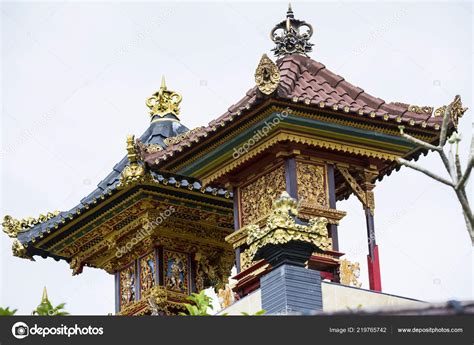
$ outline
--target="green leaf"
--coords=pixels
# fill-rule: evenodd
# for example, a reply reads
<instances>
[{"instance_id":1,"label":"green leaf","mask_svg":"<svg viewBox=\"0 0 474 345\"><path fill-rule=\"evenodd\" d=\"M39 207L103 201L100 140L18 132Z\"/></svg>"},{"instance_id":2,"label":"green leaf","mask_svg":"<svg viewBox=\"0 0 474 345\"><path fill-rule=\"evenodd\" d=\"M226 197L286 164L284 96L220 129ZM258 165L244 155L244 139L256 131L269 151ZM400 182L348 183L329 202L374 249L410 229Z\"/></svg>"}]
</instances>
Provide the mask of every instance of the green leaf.
<instances>
[{"instance_id":1,"label":"green leaf","mask_svg":"<svg viewBox=\"0 0 474 345\"><path fill-rule=\"evenodd\" d=\"M4 308L0 307L0 316L10 316L15 315L15 314L17 311L17 309L11 310L10 311L9 307Z\"/></svg>"}]
</instances>

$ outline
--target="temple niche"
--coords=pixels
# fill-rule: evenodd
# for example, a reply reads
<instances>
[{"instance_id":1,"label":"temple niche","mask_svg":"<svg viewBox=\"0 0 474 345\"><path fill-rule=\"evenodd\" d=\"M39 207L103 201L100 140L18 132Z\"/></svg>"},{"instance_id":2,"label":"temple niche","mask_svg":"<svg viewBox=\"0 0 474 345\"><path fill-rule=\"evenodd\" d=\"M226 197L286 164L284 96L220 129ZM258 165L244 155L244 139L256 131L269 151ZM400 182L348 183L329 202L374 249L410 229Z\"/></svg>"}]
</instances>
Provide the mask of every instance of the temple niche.
<instances>
[{"instance_id":1,"label":"temple niche","mask_svg":"<svg viewBox=\"0 0 474 345\"><path fill-rule=\"evenodd\" d=\"M416 159L427 150L402 137L401 130L424 142L437 142L440 137L441 114L446 108L422 107L399 102L386 102L365 92L311 58L313 28L309 23L296 19L290 6L285 19L271 30L276 61L263 54L254 71L241 71L255 76L255 84L226 112L205 126L189 129L181 123L180 104L183 98L179 93L169 90L163 77L160 88L145 100L150 114L150 125L139 138L129 134L123 142L125 155L99 184L72 209L19 220L7 215L3 222L4 232L13 239L12 253L19 258L49 257L68 262L74 276L80 274L84 267L98 268L114 276L117 315L175 315L184 310L183 303L190 294L210 287L218 291L226 307L239 299L263 297L254 301L270 313L278 313L291 307L300 312L323 309L322 299L337 290L339 295L348 293L346 287L350 285L365 296L379 296L382 289L381 268L376 233L375 187L384 178L399 168L397 158ZM346 230L340 226L347 212L337 208L337 202L355 194L364 211L367 231L367 259L370 291L362 289L358 277L360 265L346 258L338 240ZM318 292L308 297L308 305L283 306L274 301L271 290L284 290L284 284L294 284L289 277L299 275ZM460 98L456 98L448 131L452 133L464 111ZM227 285L234 266L237 272L232 286Z\"/></svg>"}]
</instances>

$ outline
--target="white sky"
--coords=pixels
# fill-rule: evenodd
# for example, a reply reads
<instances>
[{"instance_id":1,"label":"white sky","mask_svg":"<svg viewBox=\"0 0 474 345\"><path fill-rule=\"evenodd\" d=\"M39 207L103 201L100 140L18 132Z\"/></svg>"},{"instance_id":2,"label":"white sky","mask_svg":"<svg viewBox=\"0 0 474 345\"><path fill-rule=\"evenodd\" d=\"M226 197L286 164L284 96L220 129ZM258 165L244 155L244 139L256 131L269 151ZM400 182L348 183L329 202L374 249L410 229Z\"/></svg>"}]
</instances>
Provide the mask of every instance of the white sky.
<instances>
[{"instance_id":1,"label":"white sky","mask_svg":"<svg viewBox=\"0 0 474 345\"><path fill-rule=\"evenodd\" d=\"M254 85L254 71L261 56L273 47L268 35L273 25L284 19L287 3L130 3L58 2L48 3L2 3L2 77L1 216L8 214L21 218L57 209L66 210L77 204L106 175L125 153L126 134L143 134L150 121L144 100L158 89L162 74L166 75L168 87L183 94L181 120L189 128L206 124L223 113ZM294 2L293 7L296 18L305 20L315 27L313 58L371 94L389 101L438 106L451 102L456 94L462 94L463 104L472 108L472 4L460 3L304 3ZM473 298L473 252L457 200L450 189L403 167L399 172L385 178L376 188L375 224L381 259L382 287L385 292L431 301ZM39 303L43 286L47 286L50 298L55 305L65 301L67 310L74 314L105 314L114 311L114 277L100 270L86 268L81 275L73 277L67 263L38 258L34 263L11 256L11 239L1 233L0 305L18 308L20 313L27 314ZM347 201L338 203L337 208L349 212L340 225L340 249L351 260L361 262L363 287L367 288L365 222L361 205L354 196ZM464 158L471 136L471 114L470 110L462 120ZM445 173L436 156L432 154L419 162L441 173Z\"/></svg>"}]
</instances>

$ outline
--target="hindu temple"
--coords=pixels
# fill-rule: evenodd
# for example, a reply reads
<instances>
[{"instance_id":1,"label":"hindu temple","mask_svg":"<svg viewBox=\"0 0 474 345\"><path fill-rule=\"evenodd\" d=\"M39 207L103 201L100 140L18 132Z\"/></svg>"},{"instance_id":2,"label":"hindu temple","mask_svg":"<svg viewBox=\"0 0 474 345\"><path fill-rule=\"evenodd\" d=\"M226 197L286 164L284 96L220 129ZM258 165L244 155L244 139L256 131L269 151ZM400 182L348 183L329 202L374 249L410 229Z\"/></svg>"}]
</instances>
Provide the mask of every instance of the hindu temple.
<instances>
[{"instance_id":1,"label":"hindu temple","mask_svg":"<svg viewBox=\"0 0 474 345\"><path fill-rule=\"evenodd\" d=\"M420 140L435 143L439 140L442 117L439 109L400 102L387 102L366 92L311 58L313 25L296 18L290 6L284 19L271 30L270 36L274 43L273 52L265 52L252 68L241 73L254 74L255 81L227 111L205 126L190 129L185 126L187 114L180 114L181 95L163 79L160 88L145 100L151 122L141 136L123 134L124 156L101 182L72 209L23 219L5 216L2 230L13 239L13 255L30 260L39 257L68 261L73 275L79 275L85 267L100 269L115 277L116 313L122 315L175 315L184 310L182 304L191 293L210 288L219 290L228 313L253 312L264 308L270 315L294 311L334 310L340 305L358 305L362 299L365 304L380 305L417 302L403 297L384 294L382 288L383 263L379 258L379 247L376 240L376 186L400 167L397 158L415 160L427 151L400 135L401 130ZM352 195L358 198L365 214L367 234L367 256L369 289L362 289L357 279L360 265L347 259L339 246L339 236L344 236L340 223L347 213L336 204ZM453 111L449 131L455 130L459 114ZM233 284L228 283L234 266ZM451 105L461 105L457 97Z\"/></svg>"}]
</instances>

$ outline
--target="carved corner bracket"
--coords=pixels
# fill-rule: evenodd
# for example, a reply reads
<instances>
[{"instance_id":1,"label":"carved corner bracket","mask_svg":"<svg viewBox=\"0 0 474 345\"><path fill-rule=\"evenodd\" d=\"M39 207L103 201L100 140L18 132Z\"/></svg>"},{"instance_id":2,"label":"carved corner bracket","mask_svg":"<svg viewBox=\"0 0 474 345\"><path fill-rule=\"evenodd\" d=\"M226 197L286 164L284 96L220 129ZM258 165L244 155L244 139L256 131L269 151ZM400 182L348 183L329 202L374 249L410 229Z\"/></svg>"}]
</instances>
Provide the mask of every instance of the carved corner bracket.
<instances>
[{"instance_id":1,"label":"carved corner bracket","mask_svg":"<svg viewBox=\"0 0 474 345\"><path fill-rule=\"evenodd\" d=\"M373 216L375 208L375 200L373 190L375 186L373 182L378 174L376 170L364 170L361 175L363 183L361 184L358 183L356 177L352 175L349 171L348 167L340 165L335 165L351 189L364 206L366 208L370 211Z\"/></svg>"}]
</instances>

